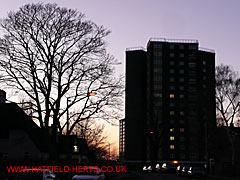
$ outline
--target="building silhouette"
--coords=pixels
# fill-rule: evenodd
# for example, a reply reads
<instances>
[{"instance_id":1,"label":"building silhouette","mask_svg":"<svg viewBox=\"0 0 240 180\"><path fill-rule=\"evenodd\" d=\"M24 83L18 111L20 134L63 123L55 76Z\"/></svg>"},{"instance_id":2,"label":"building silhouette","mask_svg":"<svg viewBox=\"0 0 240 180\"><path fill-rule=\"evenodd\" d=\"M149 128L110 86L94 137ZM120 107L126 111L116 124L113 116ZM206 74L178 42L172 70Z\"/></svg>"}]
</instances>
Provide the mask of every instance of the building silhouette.
<instances>
[{"instance_id":1,"label":"building silhouette","mask_svg":"<svg viewBox=\"0 0 240 180\"><path fill-rule=\"evenodd\" d=\"M31 117L26 114L16 103L10 102L12 103L6 102L6 92L0 89L0 123L1 121L0 130L0 162L8 163L9 162L44 162L50 160L51 151L49 144L52 135L46 136L43 130L33 121ZM74 162L79 162L83 163L87 162L91 158L88 146L85 139L79 138L75 135L71 135L67 136L58 134L58 143L55 149L58 150L54 153L58 156L58 161L66 162L68 160ZM51 128L48 129L51 130Z\"/></svg>"},{"instance_id":2,"label":"building silhouette","mask_svg":"<svg viewBox=\"0 0 240 180\"><path fill-rule=\"evenodd\" d=\"M206 161L211 155L210 140L211 132L216 126L215 99L215 52L212 50L200 48L197 40L169 39L164 38L160 39L153 38L148 41L147 49L141 48L128 48L126 52L126 88L125 131L125 146L122 150L122 155L126 161L136 161L134 162L147 161L151 162L158 161L169 161L173 160L188 161Z\"/></svg>"}]
</instances>

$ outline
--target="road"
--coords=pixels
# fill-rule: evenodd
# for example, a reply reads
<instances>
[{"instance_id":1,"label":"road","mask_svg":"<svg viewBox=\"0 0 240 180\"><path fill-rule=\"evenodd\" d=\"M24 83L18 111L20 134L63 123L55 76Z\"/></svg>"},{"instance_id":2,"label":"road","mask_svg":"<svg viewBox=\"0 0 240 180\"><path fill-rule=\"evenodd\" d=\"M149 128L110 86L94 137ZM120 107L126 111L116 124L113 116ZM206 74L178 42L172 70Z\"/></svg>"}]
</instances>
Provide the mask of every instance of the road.
<instances>
[{"instance_id":1,"label":"road","mask_svg":"<svg viewBox=\"0 0 240 180\"><path fill-rule=\"evenodd\" d=\"M109 180L189 180L189 178L188 177L184 177L178 176L174 174L155 173L141 173L133 172L131 173L121 174L117 174L113 177L109 178L106 179ZM210 178L207 177L203 178L191 178L191 180L219 180L216 178Z\"/></svg>"},{"instance_id":2,"label":"road","mask_svg":"<svg viewBox=\"0 0 240 180\"><path fill-rule=\"evenodd\" d=\"M146 174L148 173L143 174L145 173L140 173L138 174L141 180L162 180L160 179L165 180L183 180L187 179L186 180L190 178L185 177L181 177L174 174L170 174L156 173ZM197 178L195 179L202 180L207 180L207 178ZM193 180L196 178L191 178L191 180Z\"/></svg>"}]
</instances>

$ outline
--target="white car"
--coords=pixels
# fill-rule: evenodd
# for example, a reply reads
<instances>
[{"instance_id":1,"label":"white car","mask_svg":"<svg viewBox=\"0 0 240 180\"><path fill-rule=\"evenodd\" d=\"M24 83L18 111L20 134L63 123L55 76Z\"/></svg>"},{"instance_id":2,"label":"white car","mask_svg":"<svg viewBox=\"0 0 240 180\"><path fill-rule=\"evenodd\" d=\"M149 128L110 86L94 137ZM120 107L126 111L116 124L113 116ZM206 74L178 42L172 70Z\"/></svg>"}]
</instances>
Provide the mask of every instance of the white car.
<instances>
[{"instance_id":1,"label":"white car","mask_svg":"<svg viewBox=\"0 0 240 180\"><path fill-rule=\"evenodd\" d=\"M80 172L72 177L72 180L103 180L105 179L105 175L104 174L101 170L100 168L99 168L90 167L86 169L82 169L81 172Z\"/></svg>"},{"instance_id":2,"label":"white car","mask_svg":"<svg viewBox=\"0 0 240 180\"><path fill-rule=\"evenodd\" d=\"M45 169L41 170L35 169L25 169L20 172L19 172L15 178L15 180L55 180L56 176L52 171Z\"/></svg>"}]
</instances>

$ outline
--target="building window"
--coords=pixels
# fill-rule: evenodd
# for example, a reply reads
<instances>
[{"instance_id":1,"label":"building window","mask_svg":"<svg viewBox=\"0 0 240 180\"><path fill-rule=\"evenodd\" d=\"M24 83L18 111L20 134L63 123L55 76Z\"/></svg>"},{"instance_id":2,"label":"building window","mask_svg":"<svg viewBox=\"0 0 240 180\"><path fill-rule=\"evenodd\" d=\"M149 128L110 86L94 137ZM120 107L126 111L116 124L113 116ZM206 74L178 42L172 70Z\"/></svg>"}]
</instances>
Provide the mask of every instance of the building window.
<instances>
[{"instance_id":1,"label":"building window","mask_svg":"<svg viewBox=\"0 0 240 180\"><path fill-rule=\"evenodd\" d=\"M174 86L169 86L171 87L168 89L173 90L176 88Z\"/></svg>"},{"instance_id":2,"label":"building window","mask_svg":"<svg viewBox=\"0 0 240 180\"><path fill-rule=\"evenodd\" d=\"M175 158L175 154L170 153L172 154L169 155L170 159L174 159Z\"/></svg>"},{"instance_id":3,"label":"building window","mask_svg":"<svg viewBox=\"0 0 240 180\"><path fill-rule=\"evenodd\" d=\"M154 60L154 62L153 63L157 65L161 65L162 64L162 60Z\"/></svg>"},{"instance_id":4,"label":"building window","mask_svg":"<svg viewBox=\"0 0 240 180\"><path fill-rule=\"evenodd\" d=\"M196 67L197 66L196 62L189 62L188 65L190 67Z\"/></svg>"},{"instance_id":5,"label":"building window","mask_svg":"<svg viewBox=\"0 0 240 180\"><path fill-rule=\"evenodd\" d=\"M74 145L73 148L73 152L79 152L79 149L77 145Z\"/></svg>"},{"instance_id":6,"label":"building window","mask_svg":"<svg viewBox=\"0 0 240 180\"><path fill-rule=\"evenodd\" d=\"M172 102L168 105L171 107L174 107L175 104Z\"/></svg>"},{"instance_id":7,"label":"building window","mask_svg":"<svg viewBox=\"0 0 240 180\"><path fill-rule=\"evenodd\" d=\"M174 61L170 61L169 63L170 65L174 65L175 64Z\"/></svg>"},{"instance_id":8,"label":"building window","mask_svg":"<svg viewBox=\"0 0 240 180\"><path fill-rule=\"evenodd\" d=\"M185 154L181 154L178 156L182 159L186 158L185 157Z\"/></svg>"},{"instance_id":9,"label":"building window","mask_svg":"<svg viewBox=\"0 0 240 180\"><path fill-rule=\"evenodd\" d=\"M184 120L180 120L179 122L180 124L184 124Z\"/></svg>"},{"instance_id":10,"label":"building window","mask_svg":"<svg viewBox=\"0 0 240 180\"><path fill-rule=\"evenodd\" d=\"M189 44L188 49L193 50L197 50L197 46L195 45L190 45Z\"/></svg>"},{"instance_id":11,"label":"building window","mask_svg":"<svg viewBox=\"0 0 240 180\"><path fill-rule=\"evenodd\" d=\"M174 74L175 72L175 70L174 69L170 69L169 73L170 71L170 74Z\"/></svg>"},{"instance_id":12,"label":"building window","mask_svg":"<svg viewBox=\"0 0 240 180\"><path fill-rule=\"evenodd\" d=\"M170 57L174 57L174 53L170 53Z\"/></svg>"},{"instance_id":13,"label":"building window","mask_svg":"<svg viewBox=\"0 0 240 180\"><path fill-rule=\"evenodd\" d=\"M184 61L180 61L179 64L180 66L184 66Z\"/></svg>"},{"instance_id":14,"label":"building window","mask_svg":"<svg viewBox=\"0 0 240 180\"><path fill-rule=\"evenodd\" d=\"M180 69L182 70L179 70L179 74L184 74L184 70Z\"/></svg>"},{"instance_id":15,"label":"building window","mask_svg":"<svg viewBox=\"0 0 240 180\"><path fill-rule=\"evenodd\" d=\"M179 80L180 82L184 82L184 78L180 78Z\"/></svg>"},{"instance_id":16,"label":"building window","mask_svg":"<svg viewBox=\"0 0 240 180\"><path fill-rule=\"evenodd\" d=\"M160 97L161 98L162 97L162 93L156 93L155 92L154 97Z\"/></svg>"},{"instance_id":17,"label":"building window","mask_svg":"<svg viewBox=\"0 0 240 180\"><path fill-rule=\"evenodd\" d=\"M179 139L182 143L185 139L184 137L180 137Z\"/></svg>"},{"instance_id":18,"label":"building window","mask_svg":"<svg viewBox=\"0 0 240 180\"><path fill-rule=\"evenodd\" d=\"M180 111L180 115L183 116L184 116L184 112L182 111Z\"/></svg>"},{"instance_id":19,"label":"building window","mask_svg":"<svg viewBox=\"0 0 240 180\"><path fill-rule=\"evenodd\" d=\"M174 128L170 128L170 132L174 132Z\"/></svg>"},{"instance_id":20,"label":"building window","mask_svg":"<svg viewBox=\"0 0 240 180\"><path fill-rule=\"evenodd\" d=\"M170 111L170 115L174 115L176 113L174 111Z\"/></svg>"},{"instance_id":21,"label":"building window","mask_svg":"<svg viewBox=\"0 0 240 180\"><path fill-rule=\"evenodd\" d=\"M154 109L153 113L154 113L155 116L158 116L162 114L162 111Z\"/></svg>"},{"instance_id":22,"label":"building window","mask_svg":"<svg viewBox=\"0 0 240 180\"><path fill-rule=\"evenodd\" d=\"M183 133L184 132L184 128L180 128L180 132Z\"/></svg>"},{"instance_id":23,"label":"building window","mask_svg":"<svg viewBox=\"0 0 240 180\"><path fill-rule=\"evenodd\" d=\"M184 98L184 94L180 94L179 96L181 100L182 99Z\"/></svg>"},{"instance_id":24,"label":"building window","mask_svg":"<svg viewBox=\"0 0 240 180\"><path fill-rule=\"evenodd\" d=\"M184 45L181 44L179 47L180 49L184 49Z\"/></svg>"},{"instance_id":25,"label":"building window","mask_svg":"<svg viewBox=\"0 0 240 180\"><path fill-rule=\"evenodd\" d=\"M162 48L162 44L154 44L154 48Z\"/></svg>"},{"instance_id":26,"label":"building window","mask_svg":"<svg viewBox=\"0 0 240 180\"><path fill-rule=\"evenodd\" d=\"M190 154L190 158L195 159L199 158L199 154Z\"/></svg>"},{"instance_id":27,"label":"building window","mask_svg":"<svg viewBox=\"0 0 240 180\"><path fill-rule=\"evenodd\" d=\"M154 73L162 73L162 68L154 68L153 72L154 70Z\"/></svg>"},{"instance_id":28,"label":"building window","mask_svg":"<svg viewBox=\"0 0 240 180\"><path fill-rule=\"evenodd\" d=\"M154 52L154 56L162 56L162 52L158 51L160 52L156 51Z\"/></svg>"},{"instance_id":29,"label":"building window","mask_svg":"<svg viewBox=\"0 0 240 180\"><path fill-rule=\"evenodd\" d=\"M174 149L174 145L170 145L170 149Z\"/></svg>"},{"instance_id":30,"label":"building window","mask_svg":"<svg viewBox=\"0 0 240 180\"><path fill-rule=\"evenodd\" d=\"M162 101L158 101L153 104L156 106L162 106Z\"/></svg>"},{"instance_id":31,"label":"building window","mask_svg":"<svg viewBox=\"0 0 240 180\"><path fill-rule=\"evenodd\" d=\"M185 146L184 145L180 145L180 150L185 150Z\"/></svg>"},{"instance_id":32,"label":"building window","mask_svg":"<svg viewBox=\"0 0 240 180\"><path fill-rule=\"evenodd\" d=\"M189 80L187 81L192 82L196 82L197 81L196 78L189 78Z\"/></svg>"},{"instance_id":33,"label":"building window","mask_svg":"<svg viewBox=\"0 0 240 180\"><path fill-rule=\"evenodd\" d=\"M162 86L160 85L154 85L154 89L162 89Z\"/></svg>"},{"instance_id":34,"label":"building window","mask_svg":"<svg viewBox=\"0 0 240 180\"><path fill-rule=\"evenodd\" d=\"M204 67L203 72L204 73L206 73L206 69Z\"/></svg>"},{"instance_id":35,"label":"building window","mask_svg":"<svg viewBox=\"0 0 240 180\"><path fill-rule=\"evenodd\" d=\"M174 94L170 94L170 98L174 98Z\"/></svg>"},{"instance_id":36,"label":"building window","mask_svg":"<svg viewBox=\"0 0 240 180\"><path fill-rule=\"evenodd\" d=\"M170 46L170 49L174 49L174 45L172 43Z\"/></svg>"},{"instance_id":37,"label":"building window","mask_svg":"<svg viewBox=\"0 0 240 180\"><path fill-rule=\"evenodd\" d=\"M185 57L184 56L184 53L180 53L179 56L181 58Z\"/></svg>"},{"instance_id":38,"label":"building window","mask_svg":"<svg viewBox=\"0 0 240 180\"><path fill-rule=\"evenodd\" d=\"M189 54L188 57L189 60L196 60L197 58L195 54Z\"/></svg>"},{"instance_id":39,"label":"building window","mask_svg":"<svg viewBox=\"0 0 240 180\"><path fill-rule=\"evenodd\" d=\"M170 124L174 124L175 123L174 119L170 119L169 123L170 121Z\"/></svg>"},{"instance_id":40,"label":"building window","mask_svg":"<svg viewBox=\"0 0 240 180\"><path fill-rule=\"evenodd\" d=\"M184 86L181 86L180 85L179 90L183 91L184 90Z\"/></svg>"},{"instance_id":41,"label":"building window","mask_svg":"<svg viewBox=\"0 0 240 180\"><path fill-rule=\"evenodd\" d=\"M206 65L206 61L203 61L203 65Z\"/></svg>"},{"instance_id":42,"label":"building window","mask_svg":"<svg viewBox=\"0 0 240 180\"><path fill-rule=\"evenodd\" d=\"M161 81L163 79L159 76L154 76L153 79L155 81Z\"/></svg>"},{"instance_id":43,"label":"building window","mask_svg":"<svg viewBox=\"0 0 240 180\"><path fill-rule=\"evenodd\" d=\"M173 141L174 141L174 136L170 136L170 140Z\"/></svg>"},{"instance_id":44,"label":"building window","mask_svg":"<svg viewBox=\"0 0 240 180\"><path fill-rule=\"evenodd\" d=\"M174 82L176 80L174 78L170 78L169 80L170 82Z\"/></svg>"}]
</instances>

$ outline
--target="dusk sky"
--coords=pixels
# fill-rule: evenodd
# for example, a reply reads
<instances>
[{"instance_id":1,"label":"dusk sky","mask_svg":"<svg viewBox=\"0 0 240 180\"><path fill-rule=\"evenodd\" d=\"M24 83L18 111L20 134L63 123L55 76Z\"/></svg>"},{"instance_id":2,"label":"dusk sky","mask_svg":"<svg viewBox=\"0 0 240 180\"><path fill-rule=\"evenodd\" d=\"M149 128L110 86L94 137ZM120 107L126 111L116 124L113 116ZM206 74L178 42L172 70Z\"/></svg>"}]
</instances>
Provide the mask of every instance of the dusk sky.
<instances>
[{"instance_id":1,"label":"dusk sky","mask_svg":"<svg viewBox=\"0 0 240 180\"><path fill-rule=\"evenodd\" d=\"M125 60L125 49L129 47L134 47L141 46L146 47L147 42L151 37L185 39L197 39L202 47L215 50L216 54L216 65L223 63L233 66L235 70L240 71L240 45L240 1L238 0L151 0L43 0L40 2L49 3L56 3L60 6L76 9L86 15L86 19L93 21L98 25L102 25L113 32L106 39L108 43L108 50L122 64L117 67L117 74L125 74L124 70ZM6 17L8 12L12 10L16 11L20 7L27 3L36 3L40 0L8 0L1 3L0 14L0 18ZM108 124L108 133L111 137L110 142L118 144L118 127L110 128Z\"/></svg>"}]
</instances>

